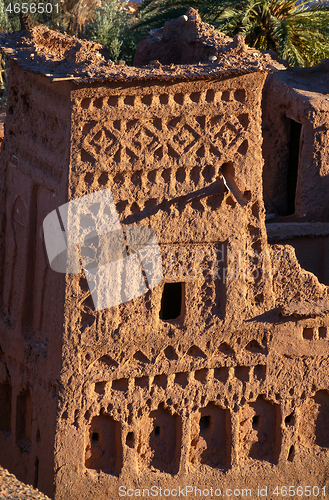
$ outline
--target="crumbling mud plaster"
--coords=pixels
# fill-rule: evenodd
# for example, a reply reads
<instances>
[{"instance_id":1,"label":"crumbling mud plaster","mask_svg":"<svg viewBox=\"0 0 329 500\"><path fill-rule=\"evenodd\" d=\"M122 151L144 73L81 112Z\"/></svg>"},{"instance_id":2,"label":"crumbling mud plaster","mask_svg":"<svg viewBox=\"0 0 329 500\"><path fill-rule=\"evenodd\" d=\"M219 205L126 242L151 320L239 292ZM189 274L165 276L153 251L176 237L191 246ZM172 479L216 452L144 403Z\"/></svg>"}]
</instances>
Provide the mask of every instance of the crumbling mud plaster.
<instances>
[{"instance_id":1,"label":"crumbling mud plaster","mask_svg":"<svg viewBox=\"0 0 329 500\"><path fill-rule=\"evenodd\" d=\"M265 162L264 175L264 200L268 210L274 212L280 216L294 215L301 221L328 221L328 207L325 201L328 190L328 121L329 103L327 95L328 89L328 60L323 60L320 66L309 68L296 68L270 75L267 79L264 90L263 111L263 130L264 140L263 149Z\"/></svg>"},{"instance_id":2,"label":"crumbling mud plaster","mask_svg":"<svg viewBox=\"0 0 329 500\"><path fill-rule=\"evenodd\" d=\"M57 500L81 500L118 498L118 488L182 487L193 484L201 488L256 488L261 483L273 491L277 484L308 484L326 486L329 446L327 437L329 373L328 358L329 327L327 287L300 266L290 245L268 245L263 198L262 114L261 105L264 78L275 66L270 57L231 43L219 64L130 68L111 65L101 47L37 27L30 31L2 37L2 44L11 58L5 137L1 149L1 212L2 242L0 414L0 463ZM42 223L46 215L64 203L110 187L122 225L149 226L157 233L163 264L163 280L153 290L124 304L95 312L84 273L63 275L50 269L43 242Z\"/></svg>"},{"instance_id":3,"label":"crumbling mud plaster","mask_svg":"<svg viewBox=\"0 0 329 500\"><path fill-rule=\"evenodd\" d=\"M264 200L267 212L277 217L268 223L268 235L271 242L292 245L295 249L297 257L302 267L315 274L322 283L329 285L329 246L327 222L328 218L327 196L328 188L328 111L329 107L328 94L328 60L323 60L320 66L309 68L296 68L274 74L268 76L264 89L263 107L263 151L265 164L263 173L264 189Z\"/></svg>"}]
</instances>

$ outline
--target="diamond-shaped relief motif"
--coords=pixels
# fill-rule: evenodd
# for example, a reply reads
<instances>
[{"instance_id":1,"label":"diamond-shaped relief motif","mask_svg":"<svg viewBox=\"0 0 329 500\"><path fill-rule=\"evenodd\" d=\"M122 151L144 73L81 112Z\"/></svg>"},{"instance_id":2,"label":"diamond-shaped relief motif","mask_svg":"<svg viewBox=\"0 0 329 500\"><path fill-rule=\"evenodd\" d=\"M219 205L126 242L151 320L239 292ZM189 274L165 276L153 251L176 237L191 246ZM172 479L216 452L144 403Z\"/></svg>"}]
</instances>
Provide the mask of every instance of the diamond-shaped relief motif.
<instances>
[{"instance_id":1,"label":"diamond-shaped relief motif","mask_svg":"<svg viewBox=\"0 0 329 500\"><path fill-rule=\"evenodd\" d=\"M225 147L232 146L239 136L239 130L235 127L229 123L226 123L214 137L215 141L221 141L223 147Z\"/></svg>"},{"instance_id":2,"label":"diamond-shaped relief motif","mask_svg":"<svg viewBox=\"0 0 329 500\"><path fill-rule=\"evenodd\" d=\"M222 115L208 116L204 115L194 117L196 126L196 130L202 129L201 133L203 146L202 155L204 155L206 150L217 157L221 157L221 150L233 147L244 137L241 134L244 128L240 121L235 116L231 117L229 121L225 122L225 117ZM198 155L200 151L198 150Z\"/></svg>"},{"instance_id":3,"label":"diamond-shaped relief motif","mask_svg":"<svg viewBox=\"0 0 329 500\"><path fill-rule=\"evenodd\" d=\"M140 151L141 152L146 149L150 152L152 152L159 148L161 144L158 139L157 134L153 133L145 124L137 131L135 135L132 143L136 151Z\"/></svg>"},{"instance_id":4,"label":"diamond-shaped relief motif","mask_svg":"<svg viewBox=\"0 0 329 500\"><path fill-rule=\"evenodd\" d=\"M204 115L180 115L167 120L155 116L145 120L138 119L109 121L104 124L98 123L90 129L83 141L82 146L89 154L106 156L117 162L127 160L133 163L140 161L152 162L159 161L167 154L174 158L181 158L188 154L190 160L194 155L202 157L209 153L220 158L223 148L233 147L237 143L244 139L244 127L237 117L233 116L225 123L225 117L221 115L208 116ZM122 137L125 141L126 147L122 146Z\"/></svg>"},{"instance_id":5,"label":"diamond-shaped relief motif","mask_svg":"<svg viewBox=\"0 0 329 500\"><path fill-rule=\"evenodd\" d=\"M130 128L126 129L125 138L128 143L130 149L139 160L153 163L156 157L157 161L160 157L157 152L161 151L161 146L166 142L166 138L162 137L163 133L161 120L157 119L151 119L146 121L140 121Z\"/></svg>"},{"instance_id":6,"label":"diamond-shaped relief motif","mask_svg":"<svg viewBox=\"0 0 329 500\"><path fill-rule=\"evenodd\" d=\"M213 142L214 146L221 147L233 147L238 141L242 137L242 133L244 130L244 128L236 117L233 117L223 125L217 133L212 134Z\"/></svg>"},{"instance_id":7,"label":"diamond-shaped relief motif","mask_svg":"<svg viewBox=\"0 0 329 500\"><path fill-rule=\"evenodd\" d=\"M200 136L193 128L186 124L173 136L172 140L176 150L178 150L181 154L189 152L194 145L200 140Z\"/></svg>"}]
</instances>

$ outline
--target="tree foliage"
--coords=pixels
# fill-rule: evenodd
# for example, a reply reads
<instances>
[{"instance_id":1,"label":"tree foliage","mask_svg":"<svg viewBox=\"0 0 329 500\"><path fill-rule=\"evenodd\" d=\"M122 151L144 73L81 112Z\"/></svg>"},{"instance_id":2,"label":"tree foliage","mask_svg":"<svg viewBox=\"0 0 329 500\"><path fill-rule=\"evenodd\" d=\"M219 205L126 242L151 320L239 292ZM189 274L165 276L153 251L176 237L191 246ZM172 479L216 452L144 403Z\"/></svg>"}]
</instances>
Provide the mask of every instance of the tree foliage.
<instances>
[{"instance_id":1,"label":"tree foliage","mask_svg":"<svg viewBox=\"0 0 329 500\"><path fill-rule=\"evenodd\" d=\"M136 46L134 36L131 29L136 22L135 17L128 14L124 7L119 0L105 0L102 6L95 9L94 17L92 21L85 26L85 33L88 38L101 43L109 48L111 57L116 63L118 59L123 59L128 63L132 63L133 55Z\"/></svg>"},{"instance_id":2,"label":"tree foliage","mask_svg":"<svg viewBox=\"0 0 329 500\"><path fill-rule=\"evenodd\" d=\"M139 25L139 32L144 35L149 29L161 27L166 20L184 14L189 5L198 9L204 21L214 25L214 27L230 36L240 33L246 35L246 43L260 50L275 50L281 58L287 59L291 66L310 66L318 63L324 58L329 56L329 3L324 0L304 1L299 3L294 0L209 0L205 2L199 0L188 1L182 0L164 0L160 3L156 0L144 0L140 8L141 17Z\"/></svg>"}]
</instances>

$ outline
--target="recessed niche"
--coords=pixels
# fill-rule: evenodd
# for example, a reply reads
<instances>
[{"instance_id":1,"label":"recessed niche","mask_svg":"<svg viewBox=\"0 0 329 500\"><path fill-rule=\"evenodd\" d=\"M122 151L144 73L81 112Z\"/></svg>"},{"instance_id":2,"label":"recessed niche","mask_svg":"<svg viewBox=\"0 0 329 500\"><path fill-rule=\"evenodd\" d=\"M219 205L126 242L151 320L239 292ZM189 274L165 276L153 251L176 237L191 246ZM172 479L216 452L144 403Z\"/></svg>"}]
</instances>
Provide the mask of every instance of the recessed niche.
<instances>
[{"instance_id":1,"label":"recessed niche","mask_svg":"<svg viewBox=\"0 0 329 500\"><path fill-rule=\"evenodd\" d=\"M294 413L292 413L286 416L284 421L286 426L293 426L295 423L295 417Z\"/></svg>"},{"instance_id":2,"label":"recessed niche","mask_svg":"<svg viewBox=\"0 0 329 500\"><path fill-rule=\"evenodd\" d=\"M167 385L167 376L164 374L159 374L154 377L154 384L161 388L166 389Z\"/></svg>"},{"instance_id":3,"label":"recessed niche","mask_svg":"<svg viewBox=\"0 0 329 500\"><path fill-rule=\"evenodd\" d=\"M319 338L321 339L325 339L327 336L327 327L320 327L319 330Z\"/></svg>"},{"instance_id":4,"label":"recessed niche","mask_svg":"<svg viewBox=\"0 0 329 500\"><path fill-rule=\"evenodd\" d=\"M291 462L293 461L295 454L295 449L293 445L292 445L289 450L287 460Z\"/></svg>"},{"instance_id":5,"label":"recessed niche","mask_svg":"<svg viewBox=\"0 0 329 500\"><path fill-rule=\"evenodd\" d=\"M119 96L118 96L112 95L114 96L110 96L108 100L108 105L112 107L113 106L117 106L118 102Z\"/></svg>"},{"instance_id":6,"label":"recessed niche","mask_svg":"<svg viewBox=\"0 0 329 500\"><path fill-rule=\"evenodd\" d=\"M225 383L228 379L229 374L229 370L228 367L220 367L214 369L214 378L219 381Z\"/></svg>"},{"instance_id":7,"label":"recessed niche","mask_svg":"<svg viewBox=\"0 0 329 500\"><path fill-rule=\"evenodd\" d=\"M194 376L195 380L202 382L206 382L208 373L208 370L206 369L195 370Z\"/></svg>"},{"instance_id":8,"label":"recessed niche","mask_svg":"<svg viewBox=\"0 0 329 500\"><path fill-rule=\"evenodd\" d=\"M208 89L206 95L206 101L209 102L213 102L215 98L215 91L212 89Z\"/></svg>"},{"instance_id":9,"label":"recessed niche","mask_svg":"<svg viewBox=\"0 0 329 500\"><path fill-rule=\"evenodd\" d=\"M174 474L178 472L179 465L181 438L181 418L177 415L173 415L166 409L161 407L157 410L151 412L150 417L153 421L153 429L149 437L149 445L152 451L152 458L151 465L160 471Z\"/></svg>"},{"instance_id":10,"label":"recessed niche","mask_svg":"<svg viewBox=\"0 0 329 500\"><path fill-rule=\"evenodd\" d=\"M124 104L130 106L134 106L135 100L135 96L129 95L131 96L126 96L124 100Z\"/></svg>"},{"instance_id":11,"label":"recessed niche","mask_svg":"<svg viewBox=\"0 0 329 500\"><path fill-rule=\"evenodd\" d=\"M316 423L315 428L315 442L318 446L329 449L329 392L326 390L321 390L316 393L314 397L314 401L317 407Z\"/></svg>"},{"instance_id":12,"label":"recessed niche","mask_svg":"<svg viewBox=\"0 0 329 500\"><path fill-rule=\"evenodd\" d=\"M148 387L149 383L149 377L145 376L141 376L143 377L139 377L135 378L135 386L138 387L145 388L143 387Z\"/></svg>"},{"instance_id":13,"label":"recessed niche","mask_svg":"<svg viewBox=\"0 0 329 500\"><path fill-rule=\"evenodd\" d=\"M266 366L264 365L256 365L254 368L254 375L256 379L260 381L265 380L266 374Z\"/></svg>"},{"instance_id":14,"label":"recessed niche","mask_svg":"<svg viewBox=\"0 0 329 500\"><path fill-rule=\"evenodd\" d=\"M94 469L98 471L101 471L118 476L121 469L122 461L121 427L120 423L115 421L110 415L100 415L93 418L87 430L87 445L85 459L85 466L90 469Z\"/></svg>"},{"instance_id":15,"label":"recessed niche","mask_svg":"<svg viewBox=\"0 0 329 500\"><path fill-rule=\"evenodd\" d=\"M214 468L222 468L228 466L230 462L231 424L229 410L223 409L213 403L209 403L206 407L202 408L193 415L192 419L190 460L192 464L204 464Z\"/></svg>"},{"instance_id":16,"label":"recessed niche","mask_svg":"<svg viewBox=\"0 0 329 500\"><path fill-rule=\"evenodd\" d=\"M133 432L128 432L127 434L126 441L126 445L130 448L134 448L135 441L135 437Z\"/></svg>"},{"instance_id":17,"label":"recessed niche","mask_svg":"<svg viewBox=\"0 0 329 500\"><path fill-rule=\"evenodd\" d=\"M235 368L235 374L236 378L237 378L243 382L247 382L249 379L249 375L250 367L246 366L238 366L236 367Z\"/></svg>"},{"instance_id":18,"label":"recessed niche","mask_svg":"<svg viewBox=\"0 0 329 500\"><path fill-rule=\"evenodd\" d=\"M281 413L279 405L267 400L262 394L256 401L243 406L240 411L240 440L243 451L243 455L245 454L253 459L267 461L276 463L280 452L281 438Z\"/></svg>"},{"instance_id":19,"label":"recessed niche","mask_svg":"<svg viewBox=\"0 0 329 500\"><path fill-rule=\"evenodd\" d=\"M312 340L313 338L313 328L304 328L303 331L303 338L307 340Z\"/></svg>"},{"instance_id":20,"label":"recessed niche","mask_svg":"<svg viewBox=\"0 0 329 500\"><path fill-rule=\"evenodd\" d=\"M188 385L188 373L184 372L178 372L180 373L176 373L175 378L175 383L179 385L184 388Z\"/></svg>"},{"instance_id":21,"label":"recessed niche","mask_svg":"<svg viewBox=\"0 0 329 500\"><path fill-rule=\"evenodd\" d=\"M101 395L104 395L105 393L106 382L104 381L100 381L102 382L96 382L95 385L95 392Z\"/></svg>"},{"instance_id":22,"label":"recessed niche","mask_svg":"<svg viewBox=\"0 0 329 500\"><path fill-rule=\"evenodd\" d=\"M122 391L124 392L128 390L128 379L126 379L122 378L122 379L113 380L112 383L112 389L115 390Z\"/></svg>"}]
</instances>

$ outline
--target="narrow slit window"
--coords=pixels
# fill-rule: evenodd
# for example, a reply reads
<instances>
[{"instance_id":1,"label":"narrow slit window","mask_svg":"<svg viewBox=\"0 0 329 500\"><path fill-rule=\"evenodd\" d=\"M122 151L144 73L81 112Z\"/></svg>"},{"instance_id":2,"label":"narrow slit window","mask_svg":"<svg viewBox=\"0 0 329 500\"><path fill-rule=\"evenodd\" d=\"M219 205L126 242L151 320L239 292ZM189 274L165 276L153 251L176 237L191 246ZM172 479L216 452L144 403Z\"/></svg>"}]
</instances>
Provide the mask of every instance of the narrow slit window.
<instances>
[{"instance_id":1,"label":"narrow slit window","mask_svg":"<svg viewBox=\"0 0 329 500\"><path fill-rule=\"evenodd\" d=\"M182 315L184 303L184 283L179 282L177 283L165 283L164 286L161 304L160 319L165 320L171 320L178 319Z\"/></svg>"},{"instance_id":2,"label":"narrow slit window","mask_svg":"<svg viewBox=\"0 0 329 500\"><path fill-rule=\"evenodd\" d=\"M201 434L209 429L210 429L211 423L211 416L207 415L203 416L200 419L199 426L200 424L200 432Z\"/></svg>"},{"instance_id":3,"label":"narrow slit window","mask_svg":"<svg viewBox=\"0 0 329 500\"><path fill-rule=\"evenodd\" d=\"M302 129L302 125L294 120L290 119L290 130L289 153L289 162L287 176L287 215L293 215L295 212L295 202L297 183L300 152L301 135Z\"/></svg>"}]
</instances>

